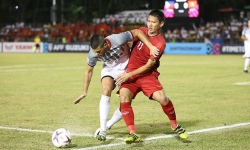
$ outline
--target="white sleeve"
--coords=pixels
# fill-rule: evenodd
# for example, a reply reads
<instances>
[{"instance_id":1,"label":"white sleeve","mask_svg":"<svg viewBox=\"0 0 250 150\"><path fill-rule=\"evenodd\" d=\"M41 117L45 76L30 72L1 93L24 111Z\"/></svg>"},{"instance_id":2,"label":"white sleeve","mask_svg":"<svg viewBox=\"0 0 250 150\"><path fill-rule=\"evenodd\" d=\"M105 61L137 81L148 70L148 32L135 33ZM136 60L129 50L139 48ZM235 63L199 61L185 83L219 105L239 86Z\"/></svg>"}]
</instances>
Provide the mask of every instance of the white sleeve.
<instances>
[{"instance_id":1,"label":"white sleeve","mask_svg":"<svg viewBox=\"0 0 250 150\"><path fill-rule=\"evenodd\" d=\"M125 31L127 32L123 32L119 34L113 34L105 38L109 39L112 45L112 47L116 47L124 44L125 43L126 43L133 40L133 37L131 32L129 31Z\"/></svg>"},{"instance_id":2,"label":"white sleeve","mask_svg":"<svg viewBox=\"0 0 250 150\"><path fill-rule=\"evenodd\" d=\"M87 64L92 67L94 67L96 64L98 60L99 62L99 59L95 52L91 49L93 48L90 48L90 50L88 54L87 60Z\"/></svg>"}]
</instances>

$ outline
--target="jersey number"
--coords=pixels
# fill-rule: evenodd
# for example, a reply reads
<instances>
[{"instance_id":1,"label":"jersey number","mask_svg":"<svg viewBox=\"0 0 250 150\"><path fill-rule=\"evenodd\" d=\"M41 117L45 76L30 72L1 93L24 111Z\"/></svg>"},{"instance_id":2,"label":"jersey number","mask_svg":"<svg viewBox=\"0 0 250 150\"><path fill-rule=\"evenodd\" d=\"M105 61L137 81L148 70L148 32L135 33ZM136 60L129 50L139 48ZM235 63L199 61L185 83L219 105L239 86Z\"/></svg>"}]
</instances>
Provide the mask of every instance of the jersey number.
<instances>
[{"instance_id":1,"label":"jersey number","mask_svg":"<svg viewBox=\"0 0 250 150\"><path fill-rule=\"evenodd\" d=\"M138 50L141 50L144 44L144 43L140 41L140 42L137 47Z\"/></svg>"}]
</instances>

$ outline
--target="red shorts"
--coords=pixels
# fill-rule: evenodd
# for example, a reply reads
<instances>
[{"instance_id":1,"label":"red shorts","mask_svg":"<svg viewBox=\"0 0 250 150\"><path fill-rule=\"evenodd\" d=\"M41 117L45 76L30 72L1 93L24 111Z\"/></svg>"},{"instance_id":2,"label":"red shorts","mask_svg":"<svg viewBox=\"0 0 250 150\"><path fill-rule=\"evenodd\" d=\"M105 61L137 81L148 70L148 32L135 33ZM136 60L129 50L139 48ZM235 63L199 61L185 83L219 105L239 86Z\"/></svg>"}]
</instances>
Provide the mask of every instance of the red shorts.
<instances>
[{"instance_id":1,"label":"red shorts","mask_svg":"<svg viewBox=\"0 0 250 150\"><path fill-rule=\"evenodd\" d=\"M133 100L139 92L142 91L146 97L147 96L150 99L152 99L152 94L156 91L162 90L163 88L161 84L158 79L159 73L153 72L150 74L142 77L130 78L125 82L121 84L120 89L122 88L126 88L130 90L131 91L133 95ZM119 94L119 91L118 92Z\"/></svg>"}]
</instances>

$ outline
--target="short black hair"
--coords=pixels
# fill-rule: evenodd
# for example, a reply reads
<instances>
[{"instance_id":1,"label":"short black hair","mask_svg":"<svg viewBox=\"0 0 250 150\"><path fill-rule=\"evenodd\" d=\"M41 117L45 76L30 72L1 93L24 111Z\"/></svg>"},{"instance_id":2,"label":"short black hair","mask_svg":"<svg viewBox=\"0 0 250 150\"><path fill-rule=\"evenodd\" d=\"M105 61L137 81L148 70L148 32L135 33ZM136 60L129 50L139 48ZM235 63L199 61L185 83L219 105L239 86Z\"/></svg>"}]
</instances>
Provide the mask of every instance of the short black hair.
<instances>
[{"instance_id":1,"label":"short black hair","mask_svg":"<svg viewBox=\"0 0 250 150\"><path fill-rule=\"evenodd\" d=\"M161 10L155 9L153 10L149 13L149 17L150 15L158 18L159 22L163 22L162 21L164 22L165 20L164 14Z\"/></svg>"},{"instance_id":2,"label":"short black hair","mask_svg":"<svg viewBox=\"0 0 250 150\"><path fill-rule=\"evenodd\" d=\"M92 36L91 39L90 44L92 49L96 49L98 46L102 46L105 42L105 37L104 36L99 34L96 34Z\"/></svg>"}]
</instances>

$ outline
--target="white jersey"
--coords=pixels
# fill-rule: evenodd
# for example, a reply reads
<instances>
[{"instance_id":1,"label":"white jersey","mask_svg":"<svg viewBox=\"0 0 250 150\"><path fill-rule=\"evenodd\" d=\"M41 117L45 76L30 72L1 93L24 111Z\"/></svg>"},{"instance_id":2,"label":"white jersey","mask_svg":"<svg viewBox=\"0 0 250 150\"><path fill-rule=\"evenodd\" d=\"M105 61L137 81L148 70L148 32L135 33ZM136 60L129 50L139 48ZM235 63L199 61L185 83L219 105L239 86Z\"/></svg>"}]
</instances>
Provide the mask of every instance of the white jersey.
<instances>
[{"instance_id":1,"label":"white jersey","mask_svg":"<svg viewBox=\"0 0 250 150\"><path fill-rule=\"evenodd\" d=\"M250 28L244 28L242 32L242 36L243 35L249 40L245 40L244 42L245 54L246 57L250 57Z\"/></svg>"},{"instance_id":2,"label":"white jersey","mask_svg":"<svg viewBox=\"0 0 250 150\"><path fill-rule=\"evenodd\" d=\"M246 41L245 39L244 44L250 44L250 28L244 28L242 32L242 36L243 35L249 39L247 40Z\"/></svg>"},{"instance_id":3,"label":"white jersey","mask_svg":"<svg viewBox=\"0 0 250 150\"><path fill-rule=\"evenodd\" d=\"M132 33L130 31L126 31L119 34L113 34L105 38L110 45L111 46L110 50L105 53L103 57L98 57L91 47L88 55L88 59L87 61L88 65L93 67L96 65L97 61L103 61L104 63L104 67L107 67L121 70L125 70L127 66L130 54L130 50L128 46L127 47L127 42L132 41L133 39Z\"/></svg>"}]
</instances>

